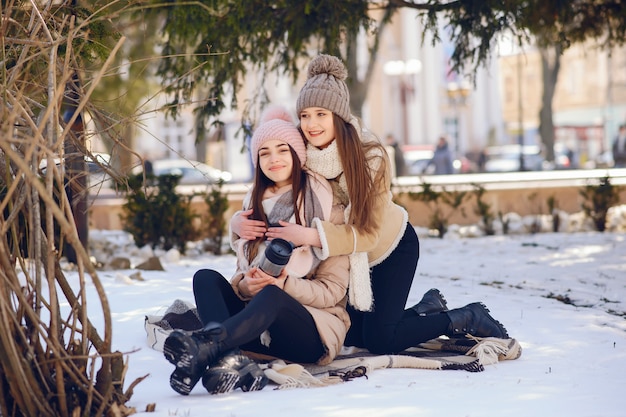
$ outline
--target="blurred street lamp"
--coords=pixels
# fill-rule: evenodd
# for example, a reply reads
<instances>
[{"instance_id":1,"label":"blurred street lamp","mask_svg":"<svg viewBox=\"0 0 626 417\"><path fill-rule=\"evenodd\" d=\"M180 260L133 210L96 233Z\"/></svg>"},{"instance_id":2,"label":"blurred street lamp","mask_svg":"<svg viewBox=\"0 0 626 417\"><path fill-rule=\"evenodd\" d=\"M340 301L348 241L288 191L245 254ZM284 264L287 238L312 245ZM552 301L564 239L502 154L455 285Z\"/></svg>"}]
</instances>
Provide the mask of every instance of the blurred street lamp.
<instances>
[{"instance_id":1,"label":"blurred street lamp","mask_svg":"<svg viewBox=\"0 0 626 417\"><path fill-rule=\"evenodd\" d=\"M524 153L524 137L523 114L522 85L522 55L520 52L517 57L518 86L518 115L519 133L519 137L518 141L520 146L519 165L519 171L526 171Z\"/></svg>"},{"instance_id":2,"label":"blurred street lamp","mask_svg":"<svg viewBox=\"0 0 626 417\"><path fill-rule=\"evenodd\" d=\"M453 81L447 84L447 95L450 103L454 111L454 146L455 158L460 158L460 120L461 116L460 111L461 107L465 106L467 98L471 91L471 85L466 81L464 80L459 83Z\"/></svg>"},{"instance_id":3,"label":"blurred street lamp","mask_svg":"<svg viewBox=\"0 0 626 417\"><path fill-rule=\"evenodd\" d=\"M421 72L422 64L418 59L410 59L406 61L398 60L394 60L386 62L383 67L384 74L390 76L400 76L400 100L402 108L403 136L403 142L405 145L409 144L409 131L408 122L409 118L407 105L408 99L415 91L413 80L413 76Z\"/></svg>"}]
</instances>

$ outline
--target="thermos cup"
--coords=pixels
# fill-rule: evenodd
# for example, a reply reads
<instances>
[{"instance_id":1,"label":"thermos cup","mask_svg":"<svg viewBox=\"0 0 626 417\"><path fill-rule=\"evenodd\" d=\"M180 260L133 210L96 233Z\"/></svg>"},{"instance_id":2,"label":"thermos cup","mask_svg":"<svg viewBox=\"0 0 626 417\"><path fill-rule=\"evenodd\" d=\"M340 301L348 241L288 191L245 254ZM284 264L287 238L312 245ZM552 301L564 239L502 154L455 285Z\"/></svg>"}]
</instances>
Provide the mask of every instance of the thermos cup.
<instances>
[{"instance_id":1,"label":"thermos cup","mask_svg":"<svg viewBox=\"0 0 626 417\"><path fill-rule=\"evenodd\" d=\"M283 239L278 238L270 241L268 243L259 264L259 268L269 275L274 277L278 277L285 266L288 262L292 253L293 247L291 243Z\"/></svg>"}]
</instances>

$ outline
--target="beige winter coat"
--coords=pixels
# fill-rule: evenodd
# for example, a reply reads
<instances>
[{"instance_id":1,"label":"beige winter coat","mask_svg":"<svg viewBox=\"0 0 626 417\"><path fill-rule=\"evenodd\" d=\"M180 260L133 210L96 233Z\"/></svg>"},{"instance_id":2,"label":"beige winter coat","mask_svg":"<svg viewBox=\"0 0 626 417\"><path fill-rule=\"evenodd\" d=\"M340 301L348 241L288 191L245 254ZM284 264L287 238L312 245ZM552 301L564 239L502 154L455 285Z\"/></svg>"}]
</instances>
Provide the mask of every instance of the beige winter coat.
<instances>
[{"instance_id":1,"label":"beige winter coat","mask_svg":"<svg viewBox=\"0 0 626 417\"><path fill-rule=\"evenodd\" d=\"M321 260L329 256L344 255L360 252L367 252L370 267L380 264L393 252L404 234L408 220L408 214L406 210L392 201L393 196L391 190L391 176L388 169L382 179L377 185L375 192L371 199L371 206L365 207L351 207L350 210L372 210L380 228L371 233L364 233L347 224L336 224L332 222L315 219L314 224L318 231L323 248L318 252ZM346 207L349 203L342 192L335 192L335 205L333 212L339 207ZM338 186L341 176L329 180L334 190L338 190ZM377 169L385 169L389 165L381 164Z\"/></svg>"}]
</instances>

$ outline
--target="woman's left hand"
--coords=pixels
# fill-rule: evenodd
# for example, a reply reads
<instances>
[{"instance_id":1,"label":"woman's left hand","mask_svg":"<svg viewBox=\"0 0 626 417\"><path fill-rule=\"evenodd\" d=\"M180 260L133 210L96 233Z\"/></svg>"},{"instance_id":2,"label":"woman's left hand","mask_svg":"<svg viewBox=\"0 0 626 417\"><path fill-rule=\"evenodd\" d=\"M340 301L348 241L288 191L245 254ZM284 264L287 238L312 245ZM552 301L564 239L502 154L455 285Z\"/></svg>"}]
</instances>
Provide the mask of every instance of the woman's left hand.
<instances>
[{"instance_id":1,"label":"woman's left hand","mask_svg":"<svg viewBox=\"0 0 626 417\"><path fill-rule=\"evenodd\" d=\"M275 279L262 271L259 268L253 267L245 273L243 278L238 283L239 290L243 296L251 298L257 295L259 291L268 285L274 285Z\"/></svg>"},{"instance_id":2,"label":"woman's left hand","mask_svg":"<svg viewBox=\"0 0 626 417\"><path fill-rule=\"evenodd\" d=\"M266 233L266 236L269 240L279 238L286 240L290 242L297 247L305 245L321 247L319 236L317 229L283 221L279 221L280 227L269 227Z\"/></svg>"},{"instance_id":3,"label":"woman's left hand","mask_svg":"<svg viewBox=\"0 0 626 417\"><path fill-rule=\"evenodd\" d=\"M274 277L266 273L259 268L256 268L253 272L252 277L262 280L266 282L269 280L271 284L283 289L285 282L288 277L288 275L285 269L283 269L278 277Z\"/></svg>"}]
</instances>

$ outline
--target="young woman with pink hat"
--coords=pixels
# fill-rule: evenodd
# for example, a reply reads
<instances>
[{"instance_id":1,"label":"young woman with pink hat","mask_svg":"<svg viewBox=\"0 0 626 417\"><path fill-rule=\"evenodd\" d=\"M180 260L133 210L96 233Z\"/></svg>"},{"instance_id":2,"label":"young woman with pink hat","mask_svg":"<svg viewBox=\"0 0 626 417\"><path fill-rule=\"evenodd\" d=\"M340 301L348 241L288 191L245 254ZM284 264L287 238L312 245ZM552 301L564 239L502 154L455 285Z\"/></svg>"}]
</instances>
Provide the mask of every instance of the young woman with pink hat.
<instances>
[{"instance_id":1,"label":"young woman with pink hat","mask_svg":"<svg viewBox=\"0 0 626 417\"><path fill-rule=\"evenodd\" d=\"M258 365L241 352L248 351L295 362L327 364L341 351L350 322L346 308L349 277L349 262L347 256L333 256L321 261L310 246L281 241L287 245L268 255L265 249L279 240L268 243L263 235L252 239L241 238L230 241L237 255L237 271L230 282L215 270L201 269L193 276L193 290L199 317L204 327L194 332L173 331L164 343L164 356L176 367L170 377L170 385L177 393L188 395L200 379L209 393L225 393L237 388L247 391L262 389L268 381ZM251 152L255 169L254 183L244 201L244 208L255 212L254 219L267 227L271 224L295 224L308 228L315 220L344 222L341 216L332 216L333 191L325 178L304 169L306 150L301 134L283 109L273 108L266 112L251 141Z\"/></svg>"}]
</instances>

